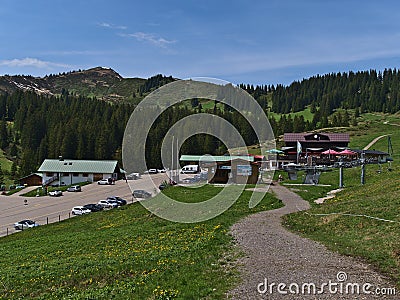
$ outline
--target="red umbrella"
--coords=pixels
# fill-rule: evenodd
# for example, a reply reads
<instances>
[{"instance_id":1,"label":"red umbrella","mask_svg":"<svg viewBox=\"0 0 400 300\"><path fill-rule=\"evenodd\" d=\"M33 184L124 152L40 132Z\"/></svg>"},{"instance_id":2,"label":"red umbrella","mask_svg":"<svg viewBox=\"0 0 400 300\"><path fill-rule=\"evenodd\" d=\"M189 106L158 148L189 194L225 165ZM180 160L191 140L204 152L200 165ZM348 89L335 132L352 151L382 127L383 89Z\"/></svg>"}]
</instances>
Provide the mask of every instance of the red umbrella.
<instances>
[{"instance_id":1,"label":"red umbrella","mask_svg":"<svg viewBox=\"0 0 400 300\"><path fill-rule=\"evenodd\" d=\"M342 154L334 150L330 149L325 151L324 150L321 154L337 155L338 155Z\"/></svg>"},{"instance_id":2,"label":"red umbrella","mask_svg":"<svg viewBox=\"0 0 400 300\"><path fill-rule=\"evenodd\" d=\"M354 155L358 154L348 149L346 149L342 151L339 153L342 155Z\"/></svg>"}]
</instances>

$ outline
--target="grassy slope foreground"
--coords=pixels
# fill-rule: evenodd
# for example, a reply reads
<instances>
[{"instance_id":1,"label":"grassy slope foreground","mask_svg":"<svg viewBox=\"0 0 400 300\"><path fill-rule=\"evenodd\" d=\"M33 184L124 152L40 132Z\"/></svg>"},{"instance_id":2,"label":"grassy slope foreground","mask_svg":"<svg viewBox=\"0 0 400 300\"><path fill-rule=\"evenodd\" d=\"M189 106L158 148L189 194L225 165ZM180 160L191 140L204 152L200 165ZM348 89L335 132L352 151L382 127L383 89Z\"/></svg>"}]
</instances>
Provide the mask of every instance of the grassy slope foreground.
<instances>
[{"instance_id":1,"label":"grassy slope foreground","mask_svg":"<svg viewBox=\"0 0 400 300\"><path fill-rule=\"evenodd\" d=\"M0 299L112 299L197 299L201 298L222 299L235 280L237 275L229 265L229 260L234 259L235 254L231 249L231 238L228 234L229 227L239 219L250 213L281 207L281 203L269 193L255 209L248 209L248 202L251 192L244 191L236 203L222 215L203 223L191 224L173 223L151 215L138 203L118 209L73 218L60 223L43 226L6 237L0 239ZM200 188L192 189L176 187L168 189L164 192L182 201L200 202L219 192L221 188L210 186L205 186Z\"/></svg>"},{"instance_id":2,"label":"grassy slope foreground","mask_svg":"<svg viewBox=\"0 0 400 300\"><path fill-rule=\"evenodd\" d=\"M366 145L375 137L386 134L391 134L394 151L392 168L390 172L387 165L382 165L382 172L378 172L380 166L370 165L366 167L367 173L365 186L360 184L361 168L348 169L344 170L346 188L334 198L321 205L317 205L312 202L312 209L306 212L297 213L286 217L285 223L290 229L323 243L333 250L344 254L362 258L368 261L388 275L392 276L400 287L400 170L399 165L400 133L398 127L394 125L384 124L386 122L400 124L399 118L394 116L384 116L364 115L366 122L352 132L352 146L361 148ZM326 191L327 187L301 187L295 186L295 190L304 198L311 201L317 198ZM332 184L330 189L337 188L339 175L337 169L335 171L321 174L321 183ZM387 152L387 139L385 137L370 148ZM367 217L368 216L395 221L388 222ZM342 214L364 215L366 216L351 216Z\"/></svg>"}]
</instances>

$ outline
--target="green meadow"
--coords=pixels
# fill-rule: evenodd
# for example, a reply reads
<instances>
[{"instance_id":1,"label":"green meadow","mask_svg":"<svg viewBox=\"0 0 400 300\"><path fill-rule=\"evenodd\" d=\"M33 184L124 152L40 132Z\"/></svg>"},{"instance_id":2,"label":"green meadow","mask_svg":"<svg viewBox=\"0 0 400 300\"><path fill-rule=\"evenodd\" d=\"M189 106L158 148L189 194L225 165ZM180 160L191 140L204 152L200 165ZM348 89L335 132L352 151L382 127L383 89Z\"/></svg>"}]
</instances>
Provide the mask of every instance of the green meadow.
<instances>
[{"instance_id":1,"label":"green meadow","mask_svg":"<svg viewBox=\"0 0 400 300\"><path fill-rule=\"evenodd\" d=\"M249 210L248 203L252 192L244 191L234 205L223 214L208 221L192 224L175 223L161 219L149 213L138 202L121 208L77 217L59 223L43 226L0 238L0 299L170 299L225 299L224 295L237 281L238 275L232 264L240 254L233 247L231 237L228 232L231 225L246 215L260 211L278 208L283 204L268 193L258 206ZM198 188L173 187L165 190L166 194L181 201L200 202L220 192L223 188L211 186L205 186Z\"/></svg>"}]
</instances>

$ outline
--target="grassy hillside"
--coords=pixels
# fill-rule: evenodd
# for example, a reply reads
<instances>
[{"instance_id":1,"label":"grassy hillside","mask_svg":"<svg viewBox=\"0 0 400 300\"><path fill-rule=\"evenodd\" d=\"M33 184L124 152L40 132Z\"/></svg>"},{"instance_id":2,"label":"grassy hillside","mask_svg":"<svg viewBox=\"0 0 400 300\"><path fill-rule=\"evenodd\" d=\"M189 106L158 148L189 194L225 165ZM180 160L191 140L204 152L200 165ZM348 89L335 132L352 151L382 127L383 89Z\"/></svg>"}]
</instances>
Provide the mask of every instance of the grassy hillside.
<instances>
[{"instance_id":1,"label":"grassy hillside","mask_svg":"<svg viewBox=\"0 0 400 300\"><path fill-rule=\"evenodd\" d=\"M366 114L362 116L360 127L351 131L351 147L363 148L375 137L386 134L391 134L394 151L392 169L388 171L388 165L383 165L380 173L378 165L367 165L366 170L366 185L360 185L361 168L344 169L344 177L345 189L334 198L321 205L316 205L313 201L330 190L338 187L339 175L338 170L322 174L320 184L331 184L331 187L296 186L293 190L312 203L312 209L307 212L293 214L286 218L286 225L292 230L323 243L333 250L344 254L362 258L366 260L393 278L400 287L400 170L399 166L400 152L400 132L395 124L400 124L399 116ZM370 148L387 152L387 138L383 138ZM394 222L389 222L373 218L379 218Z\"/></svg>"},{"instance_id":2,"label":"grassy hillside","mask_svg":"<svg viewBox=\"0 0 400 300\"><path fill-rule=\"evenodd\" d=\"M4 151L3 152L0 148L0 162L2 170L5 170L9 172L11 170L12 162L5 156Z\"/></svg>"},{"instance_id":3,"label":"grassy hillside","mask_svg":"<svg viewBox=\"0 0 400 300\"><path fill-rule=\"evenodd\" d=\"M298 112L285 114L275 113L271 111L272 112L268 112L269 117L273 117L278 121L281 117L283 115L287 116L285 117L291 116L291 118L293 118L297 115L298 116L303 116L305 121L312 121L314 114L312 113L311 112L309 108L307 108L303 110Z\"/></svg>"},{"instance_id":4,"label":"grassy hillside","mask_svg":"<svg viewBox=\"0 0 400 300\"><path fill-rule=\"evenodd\" d=\"M194 224L173 223L151 215L138 203L114 210L77 217L58 223L29 230L0 239L0 299L112 299L224 299L224 293L236 282L236 272L229 265L238 253L232 252L231 239L227 232L230 226L239 219L250 213L281 207L281 203L269 193L255 209L248 209L248 202L251 192L245 191L234 205L222 215L206 222ZM198 202L218 193L222 188L206 186L198 189L170 188L164 191L178 200Z\"/></svg>"},{"instance_id":5,"label":"grassy hillside","mask_svg":"<svg viewBox=\"0 0 400 300\"><path fill-rule=\"evenodd\" d=\"M111 101L133 101L131 100L139 101L133 95L146 80L139 78L122 78L117 73L109 69L96 68L87 70L80 72L73 72L68 74L46 78L55 93L60 93L63 88L75 94L90 97L95 97L99 99Z\"/></svg>"},{"instance_id":6,"label":"grassy hillside","mask_svg":"<svg viewBox=\"0 0 400 300\"><path fill-rule=\"evenodd\" d=\"M4 152L0 148L0 163L3 173L9 174L10 170L11 172L12 161L7 158ZM14 183L14 181L8 177L11 177L9 176L4 176L4 182L7 188L12 184Z\"/></svg>"}]
</instances>

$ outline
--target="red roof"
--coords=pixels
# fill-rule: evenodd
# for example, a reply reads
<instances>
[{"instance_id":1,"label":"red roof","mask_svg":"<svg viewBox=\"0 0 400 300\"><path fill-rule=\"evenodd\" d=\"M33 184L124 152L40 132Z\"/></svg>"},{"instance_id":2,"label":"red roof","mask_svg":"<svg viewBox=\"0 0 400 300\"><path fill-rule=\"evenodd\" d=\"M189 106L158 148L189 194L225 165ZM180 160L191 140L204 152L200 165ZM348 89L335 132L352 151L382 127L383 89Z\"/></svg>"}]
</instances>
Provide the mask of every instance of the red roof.
<instances>
[{"instance_id":1,"label":"red roof","mask_svg":"<svg viewBox=\"0 0 400 300\"><path fill-rule=\"evenodd\" d=\"M301 142L312 141L317 142L319 141L324 142L350 142L350 139L349 134L345 133L284 133L284 142L294 142L298 141Z\"/></svg>"}]
</instances>

